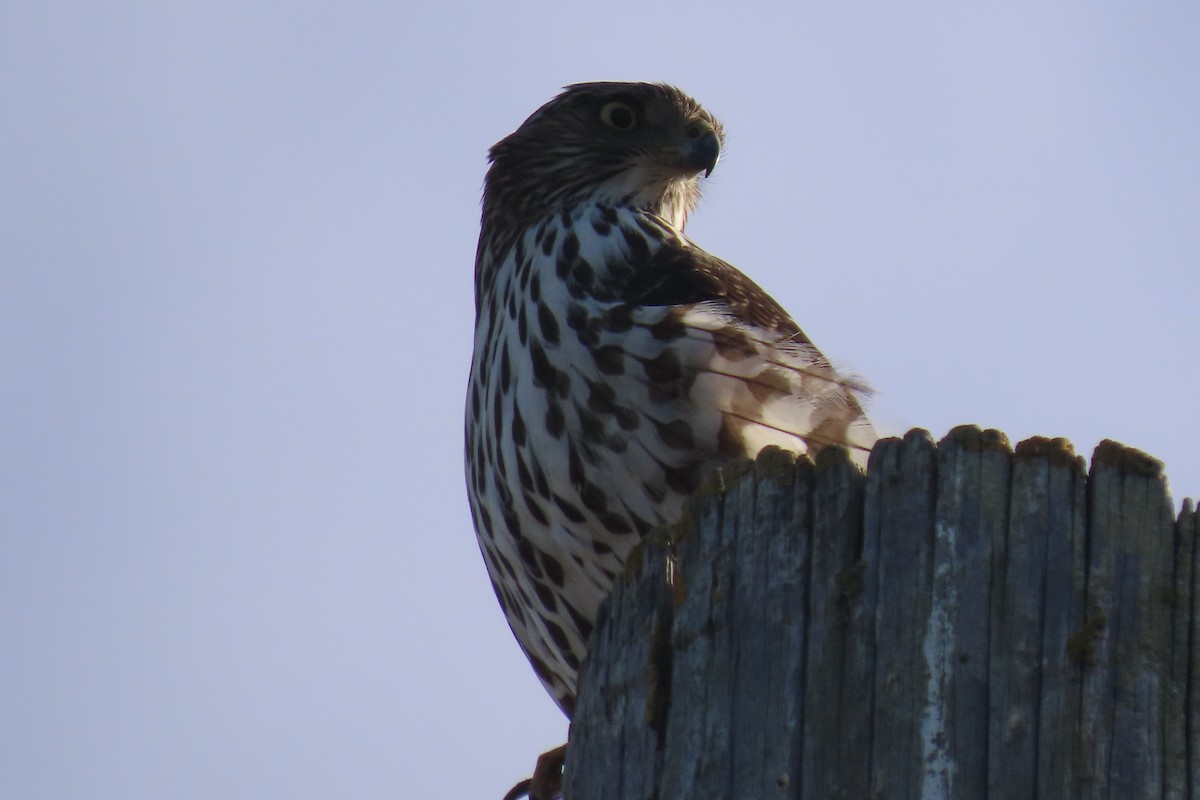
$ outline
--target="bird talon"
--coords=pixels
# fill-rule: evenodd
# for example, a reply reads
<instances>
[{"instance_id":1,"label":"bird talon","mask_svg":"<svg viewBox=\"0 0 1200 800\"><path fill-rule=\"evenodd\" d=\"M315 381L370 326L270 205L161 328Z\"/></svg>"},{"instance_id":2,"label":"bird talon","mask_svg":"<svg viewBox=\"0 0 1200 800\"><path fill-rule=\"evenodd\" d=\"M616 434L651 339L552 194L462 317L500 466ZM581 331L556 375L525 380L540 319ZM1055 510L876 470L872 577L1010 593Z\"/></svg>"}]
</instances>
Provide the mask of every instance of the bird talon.
<instances>
[{"instance_id":1,"label":"bird talon","mask_svg":"<svg viewBox=\"0 0 1200 800\"><path fill-rule=\"evenodd\" d=\"M559 800L562 796L563 770L567 749L567 743L544 753L538 757L533 775L530 781L528 793L529 800Z\"/></svg>"},{"instance_id":2,"label":"bird talon","mask_svg":"<svg viewBox=\"0 0 1200 800\"><path fill-rule=\"evenodd\" d=\"M520 798L528 798L531 779L524 779L518 783L504 796L503 800L520 800Z\"/></svg>"},{"instance_id":3,"label":"bird talon","mask_svg":"<svg viewBox=\"0 0 1200 800\"><path fill-rule=\"evenodd\" d=\"M524 797L530 800L562 800L563 769L568 745L564 744L540 755L537 760L533 776L518 783L504 796L503 800L519 800Z\"/></svg>"}]
</instances>

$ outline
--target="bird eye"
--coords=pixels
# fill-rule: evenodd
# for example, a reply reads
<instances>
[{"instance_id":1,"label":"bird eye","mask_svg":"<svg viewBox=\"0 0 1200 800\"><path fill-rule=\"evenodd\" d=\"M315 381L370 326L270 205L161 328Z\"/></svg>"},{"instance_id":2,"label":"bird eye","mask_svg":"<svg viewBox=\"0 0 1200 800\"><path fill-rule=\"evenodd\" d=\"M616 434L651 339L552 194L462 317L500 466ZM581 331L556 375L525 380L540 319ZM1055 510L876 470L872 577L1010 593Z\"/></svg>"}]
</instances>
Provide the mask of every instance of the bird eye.
<instances>
[{"instance_id":1,"label":"bird eye","mask_svg":"<svg viewBox=\"0 0 1200 800\"><path fill-rule=\"evenodd\" d=\"M627 131L633 129L637 123L637 117L635 112L628 104L617 101L606 103L602 108L600 114L601 119L604 124L619 131Z\"/></svg>"}]
</instances>

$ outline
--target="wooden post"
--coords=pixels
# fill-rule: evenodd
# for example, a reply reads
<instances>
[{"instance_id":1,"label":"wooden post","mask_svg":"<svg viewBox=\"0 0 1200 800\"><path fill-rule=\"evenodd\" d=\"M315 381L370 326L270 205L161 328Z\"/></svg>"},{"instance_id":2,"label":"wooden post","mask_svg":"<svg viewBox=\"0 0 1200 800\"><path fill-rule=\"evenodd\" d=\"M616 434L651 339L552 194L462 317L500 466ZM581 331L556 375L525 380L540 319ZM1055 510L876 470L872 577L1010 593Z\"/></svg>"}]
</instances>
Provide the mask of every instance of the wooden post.
<instances>
[{"instance_id":1,"label":"wooden post","mask_svg":"<svg viewBox=\"0 0 1200 800\"><path fill-rule=\"evenodd\" d=\"M755 800L1081 798L1200 800L1200 605L1196 514L1189 500L1176 520L1159 461L1109 441L1095 449L1090 474L1065 440L1031 439L1011 450L1003 434L963 426L936 445L924 430L877 444L864 477L840 450L824 450L814 464L774 449L724 470L697 497L687 518L659 543L648 543L603 609L594 633L572 725L565 789L566 800Z\"/></svg>"}]
</instances>

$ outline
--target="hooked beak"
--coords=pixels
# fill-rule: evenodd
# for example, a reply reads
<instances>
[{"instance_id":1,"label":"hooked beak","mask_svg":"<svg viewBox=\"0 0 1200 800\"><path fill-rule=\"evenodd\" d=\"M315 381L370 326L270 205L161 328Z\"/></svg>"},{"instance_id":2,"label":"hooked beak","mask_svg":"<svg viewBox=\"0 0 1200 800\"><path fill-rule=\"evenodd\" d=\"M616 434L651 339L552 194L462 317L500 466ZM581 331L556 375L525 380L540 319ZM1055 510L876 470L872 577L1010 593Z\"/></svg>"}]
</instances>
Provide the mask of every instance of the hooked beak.
<instances>
[{"instance_id":1,"label":"hooked beak","mask_svg":"<svg viewBox=\"0 0 1200 800\"><path fill-rule=\"evenodd\" d=\"M679 165L693 174L703 171L705 178L709 177L716 166L720 157L721 143L717 134L710 124L703 121L696 121L688 126L685 132L686 137L678 150Z\"/></svg>"}]
</instances>

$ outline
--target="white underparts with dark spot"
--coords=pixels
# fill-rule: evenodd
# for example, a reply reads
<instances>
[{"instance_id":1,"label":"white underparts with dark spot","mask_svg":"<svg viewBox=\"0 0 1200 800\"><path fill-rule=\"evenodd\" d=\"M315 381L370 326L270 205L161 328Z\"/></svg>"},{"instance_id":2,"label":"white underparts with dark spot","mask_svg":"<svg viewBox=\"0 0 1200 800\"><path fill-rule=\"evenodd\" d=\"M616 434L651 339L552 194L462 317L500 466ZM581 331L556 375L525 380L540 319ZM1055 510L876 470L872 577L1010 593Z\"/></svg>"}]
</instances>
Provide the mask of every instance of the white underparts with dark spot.
<instances>
[{"instance_id":1,"label":"white underparts with dark spot","mask_svg":"<svg viewBox=\"0 0 1200 800\"><path fill-rule=\"evenodd\" d=\"M719 303L641 306L628 303L621 287L658 247L691 245L664 220L635 209L587 203L529 226L517 246L498 256L489 296L481 298L467 407L468 482L471 505L486 564L511 627L549 691L569 714L590 627L630 551L652 527L677 521L688 497L706 473L729 458L753 454L770 444L801 452L832 443L870 448L874 435L853 398L855 386L836 375L816 349L741 321Z\"/></svg>"}]
</instances>

